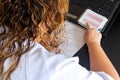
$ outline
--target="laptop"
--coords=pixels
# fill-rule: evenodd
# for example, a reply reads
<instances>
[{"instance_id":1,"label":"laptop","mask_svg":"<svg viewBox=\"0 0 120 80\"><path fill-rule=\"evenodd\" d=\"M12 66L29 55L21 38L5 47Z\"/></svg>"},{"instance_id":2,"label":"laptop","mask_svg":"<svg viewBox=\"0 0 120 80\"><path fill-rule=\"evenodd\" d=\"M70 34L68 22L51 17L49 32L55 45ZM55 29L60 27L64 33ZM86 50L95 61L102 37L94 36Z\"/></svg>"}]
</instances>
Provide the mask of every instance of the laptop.
<instances>
[{"instance_id":1,"label":"laptop","mask_svg":"<svg viewBox=\"0 0 120 80\"><path fill-rule=\"evenodd\" d=\"M84 13L86 9L90 9L95 12L101 14L99 15L105 16L108 20L101 32L104 36L106 36L112 26L112 25L114 22L116 18L118 13L117 12L118 8L120 4L120 0L70 0L69 5L68 20L76 24L80 25L78 22L78 20L83 13Z\"/></svg>"}]
</instances>

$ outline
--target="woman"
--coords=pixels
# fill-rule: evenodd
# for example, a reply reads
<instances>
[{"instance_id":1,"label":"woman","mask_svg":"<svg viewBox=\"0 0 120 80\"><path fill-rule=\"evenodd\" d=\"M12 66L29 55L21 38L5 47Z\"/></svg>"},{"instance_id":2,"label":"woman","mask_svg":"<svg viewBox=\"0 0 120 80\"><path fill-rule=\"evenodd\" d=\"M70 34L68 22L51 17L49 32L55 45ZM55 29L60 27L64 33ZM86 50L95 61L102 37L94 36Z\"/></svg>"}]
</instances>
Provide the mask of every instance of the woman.
<instances>
[{"instance_id":1,"label":"woman","mask_svg":"<svg viewBox=\"0 0 120 80\"><path fill-rule=\"evenodd\" d=\"M60 48L59 47L64 41L64 23L65 17L68 11L68 0L16 0L0 0L0 80L97 80L95 79L102 80L104 79L109 80L114 80L112 79L118 80L119 78L118 74L100 46L101 34L96 31L98 30L93 29L88 26L88 28L84 37L85 41L87 44L89 49L90 59L90 66L92 71L88 71L84 68L78 64L78 59L77 57L69 58L61 54L53 54L52 52L58 53L60 52ZM103 71L104 72L99 72L99 71Z\"/></svg>"}]
</instances>

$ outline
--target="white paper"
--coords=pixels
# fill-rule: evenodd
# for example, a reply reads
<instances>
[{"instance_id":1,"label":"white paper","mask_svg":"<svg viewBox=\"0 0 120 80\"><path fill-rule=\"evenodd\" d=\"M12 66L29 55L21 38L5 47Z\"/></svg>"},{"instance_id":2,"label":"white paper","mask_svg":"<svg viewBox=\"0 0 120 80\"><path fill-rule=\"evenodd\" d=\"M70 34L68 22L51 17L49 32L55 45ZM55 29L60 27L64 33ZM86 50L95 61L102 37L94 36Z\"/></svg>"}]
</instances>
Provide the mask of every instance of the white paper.
<instances>
[{"instance_id":1,"label":"white paper","mask_svg":"<svg viewBox=\"0 0 120 80\"><path fill-rule=\"evenodd\" d=\"M108 20L106 17L99 14L89 9L86 9L86 10L83 14L78 20L78 23L83 26L86 27L86 23L89 23L87 24L91 25L91 27L95 28L99 29L97 30L101 32L104 27L105 23L106 24Z\"/></svg>"},{"instance_id":2,"label":"white paper","mask_svg":"<svg viewBox=\"0 0 120 80\"><path fill-rule=\"evenodd\" d=\"M66 26L66 30L68 38L68 44L67 44L64 52L62 53L68 56L69 57L73 56L77 51L78 53L78 49L79 51L80 49L85 43L83 39L84 33L85 33L85 29L80 26L79 26L68 21L65 22Z\"/></svg>"}]
</instances>

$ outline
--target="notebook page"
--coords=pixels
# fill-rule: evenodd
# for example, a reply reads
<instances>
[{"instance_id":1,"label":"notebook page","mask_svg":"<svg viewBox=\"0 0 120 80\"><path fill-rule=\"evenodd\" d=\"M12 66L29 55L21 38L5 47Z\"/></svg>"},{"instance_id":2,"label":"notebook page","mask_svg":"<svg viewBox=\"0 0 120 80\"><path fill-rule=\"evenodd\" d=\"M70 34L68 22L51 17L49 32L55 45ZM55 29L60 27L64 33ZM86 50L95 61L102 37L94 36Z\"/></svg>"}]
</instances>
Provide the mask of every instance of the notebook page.
<instances>
[{"instance_id":1,"label":"notebook page","mask_svg":"<svg viewBox=\"0 0 120 80\"><path fill-rule=\"evenodd\" d=\"M68 21L65 22L66 26L66 32L68 33L66 33L68 37L68 41L64 52L62 53L64 54L68 56L68 57L72 57L79 49L80 51L80 49L85 43L83 39L84 33L85 33L85 29L81 27L78 25L72 23Z\"/></svg>"}]
</instances>

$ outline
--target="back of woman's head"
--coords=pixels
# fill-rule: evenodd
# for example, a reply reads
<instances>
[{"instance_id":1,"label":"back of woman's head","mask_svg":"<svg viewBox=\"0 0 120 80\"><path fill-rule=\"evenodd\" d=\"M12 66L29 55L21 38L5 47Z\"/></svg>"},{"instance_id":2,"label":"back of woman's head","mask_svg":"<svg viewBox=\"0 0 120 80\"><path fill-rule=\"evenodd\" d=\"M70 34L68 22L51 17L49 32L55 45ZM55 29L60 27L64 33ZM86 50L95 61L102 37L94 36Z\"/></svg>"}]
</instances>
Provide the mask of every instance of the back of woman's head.
<instances>
[{"instance_id":1,"label":"back of woman's head","mask_svg":"<svg viewBox=\"0 0 120 80\"><path fill-rule=\"evenodd\" d=\"M44 47L50 51L54 50L56 48L57 50L57 48L62 41L62 37L63 38L61 34L64 30L64 26L63 21L64 23L65 16L68 10L68 0L0 0L0 78L6 76L6 80L9 80L10 76L10 75L16 68L17 67L21 57L25 52L26 51L30 49L30 41L36 41L43 45ZM9 69L4 74L4 63L7 58L12 58L14 61L11 65ZM27 40L27 45L26 47L23 43ZM17 47L16 45L17 43Z\"/></svg>"}]
</instances>

